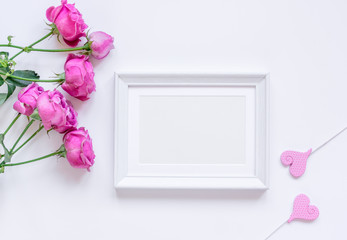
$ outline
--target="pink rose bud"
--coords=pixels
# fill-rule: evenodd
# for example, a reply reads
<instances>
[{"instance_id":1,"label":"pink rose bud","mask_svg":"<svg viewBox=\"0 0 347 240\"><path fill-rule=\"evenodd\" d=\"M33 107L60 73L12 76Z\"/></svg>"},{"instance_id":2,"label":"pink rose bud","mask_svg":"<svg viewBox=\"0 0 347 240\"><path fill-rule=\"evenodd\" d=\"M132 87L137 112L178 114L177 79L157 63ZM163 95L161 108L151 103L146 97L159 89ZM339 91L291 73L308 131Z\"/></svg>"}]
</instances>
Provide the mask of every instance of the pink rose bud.
<instances>
[{"instance_id":1,"label":"pink rose bud","mask_svg":"<svg viewBox=\"0 0 347 240\"><path fill-rule=\"evenodd\" d=\"M114 39L113 37L101 31L96 31L98 32L94 32L89 35L89 39L92 43L91 44L91 48L92 52L91 55L97 59L101 59L107 56L112 49L114 49L114 44L113 46Z\"/></svg>"},{"instance_id":2,"label":"pink rose bud","mask_svg":"<svg viewBox=\"0 0 347 240\"><path fill-rule=\"evenodd\" d=\"M70 131L65 134L63 139L66 151L66 157L72 167L80 168L84 168L89 169L94 163L95 155L93 150L92 141L89 135L87 130L82 127L81 128Z\"/></svg>"},{"instance_id":3,"label":"pink rose bud","mask_svg":"<svg viewBox=\"0 0 347 240\"><path fill-rule=\"evenodd\" d=\"M62 0L60 6L56 7L52 6L46 10L46 15L47 19L55 24L59 32L67 44L72 47L76 46L80 40L81 37L85 37L86 33L83 32L89 27L85 24L81 14L75 7L74 4L68 4L66 0Z\"/></svg>"},{"instance_id":4,"label":"pink rose bud","mask_svg":"<svg viewBox=\"0 0 347 240\"><path fill-rule=\"evenodd\" d=\"M72 96L79 99L83 101L88 100L91 93L95 91L96 86L94 80L94 75L93 68L92 64L88 61L88 56L80 55L69 54L66 61L64 66L65 74L65 81L62 85L63 89Z\"/></svg>"},{"instance_id":5,"label":"pink rose bud","mask_svg":"<svg viewBox=\"0 0 347 240\"><path fill-rule=\"evenodd\" d=\"M42 87L37 84L33 82L29 85L21 90L18 95L18 100L14 103L13 108L20 113L29 116L33 113L37 106L37 99L39 96L44 90Z\"/></svg>"},{"instance_id":6,"label":"pink rose bud","mask_svg":"<svg viewBox=\"0 0 347 240\"><path fill-rule=\"evenodd\" d=\"M38 113L41 119L45 129L48 130L52 128L58 132L63 133L76 127L77 125L77 114L73 108L70 102L66 100L64 96L57 90L51 91L45 91L38 97L37 102Z\"/></svg>"}]
</instances>

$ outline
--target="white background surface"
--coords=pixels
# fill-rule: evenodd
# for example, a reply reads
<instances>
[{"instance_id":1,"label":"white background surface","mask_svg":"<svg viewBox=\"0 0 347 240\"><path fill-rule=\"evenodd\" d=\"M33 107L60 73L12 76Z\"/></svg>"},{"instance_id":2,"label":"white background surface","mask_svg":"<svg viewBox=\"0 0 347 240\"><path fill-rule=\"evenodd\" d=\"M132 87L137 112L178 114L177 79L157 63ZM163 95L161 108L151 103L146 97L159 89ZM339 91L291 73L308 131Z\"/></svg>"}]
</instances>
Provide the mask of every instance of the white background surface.
<instances>
[{"instance_id":1,"label":"white background surface","mask_svg":"<svg viewBox=\"0 0 347 240\"><path fill-rule=\"evenodd\" d=\"M242 239L251 240L262 239L290 215L293 198L300 193L306 193L320 209L321 215L314 223L294 222L283 227L272 239L345 239L347 185L347 132L318 152L309 159L307 172L299 179L293 179L279 161L279 154L288 148L305 151L311 147L316 147L347 124L346 104L347 100L347 67L346 1L310 1L202 0L181 0L173 1L145 0L100 0L96 1L79 1L76 6L84 15L86 23L94 30L103 30L115 36L117 50L112 52L108 58L99 62L94 60L97 86L97 91L87 103L72 100L79 113L80 126L86 126L92 135L97 162L90 173L80 170L72 169L64 159L48 159L40 163L9 169L0 178L0 229L1 239L67 239L178 240ZM116 192L113 185L113 71L156 71L197 71L202 70L253 71L270 72L271 79L270 190L264 193L244 192L186 191L150 191ZM14 35L16 44L30 44L44 34L45 9L51 5L58 5L58 1L21 1L3 1L1 17L1 42L6 42L6 35ZM62 72L66 54L55 54L31 53L17 58L17 69L36 69L44 79L54 72ZM61 143L60 136L52 133L48 142L46 134L40 134L37 141L30 144L24 152L15 157L14 162L54 151ZM0 128L4 130L15 114L10 110L15 98L11 99L8 103L0 108ZM38 46L45 47L59 46L54 39ZM21 124L17 124L12 132L20 130Z\"/></svg>"}]
</instances>

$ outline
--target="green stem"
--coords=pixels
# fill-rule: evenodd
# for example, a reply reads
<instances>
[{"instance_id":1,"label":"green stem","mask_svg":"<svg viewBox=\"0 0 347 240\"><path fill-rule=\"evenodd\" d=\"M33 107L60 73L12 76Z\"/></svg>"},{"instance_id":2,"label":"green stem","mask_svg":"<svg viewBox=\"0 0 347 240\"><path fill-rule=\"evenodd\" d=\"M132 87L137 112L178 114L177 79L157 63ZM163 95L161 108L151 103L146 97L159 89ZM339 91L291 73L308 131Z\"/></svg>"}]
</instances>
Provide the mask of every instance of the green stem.
<instances>
[{"instance_id":1,"label":"green stem","mask_svg":"<svg viewBox=\"0 0 347 240\"><path fill-rule=\"evenodd\" d=\"M22 49L22 51L29 52L33 51L42 52L66 52L73 51L86 50L90 50L90 48L89 44L85 45L86 46L72 48L62 49L42 49L34 48L27 46L29 47L23 47L15 45L5 44L0 44L0 47L10 47L15 48ZM11 59L12 61L12 58Z\"/></svg>"},{"instance_id":2,"label":"green stem","mask_svg":"<svg viewBox=\"0 0 347 240\"><path fill-rule=\"evenodd\" d=\"M36 79L26 78L13 75L9 73L7 73L0 71L0 75L1 75L9 77L16 79L23 80L23 81L38 82L61 82L65 79L49 79L51 80Z\"/></svg>"},{"instance_id":3,"label":"green stem","mask_svg":"<svg viewBox=\"0 0 347 240\"><path fill-rule=\"evenodd\" d=\"M88 46L84 46L80 47L71 48L63 49L43 49L31 48L27 48L28 53L29 52L31 51L46 52L66 52L73 51L86 50L90 50L90 47Z\"/></svg>"},{"instance_id":4,"label":"green stem","mask_svg":"<svg viewBox=\"0 0 347 240\"><path fill-rule=\"evenodd\" d=\"M13 152L13 151L16 146L26 132L33 123L35 120L31 120L27 125L16 141L12 148L11 148L10 153L12 156Z\"/></svg>"},{"instance_id":5,"label":"green stem","mask_svg":"<svg viewBox=\"0 0 347 240\"><path fill-rule=\"evenodd\" d=\"M28 46L30 48L42 41L47 38L53 34L53 30L50 31L50 32L40 39L33 43ZM12 57L9 59L12 60L19 55L24 52L24 49L21 50L21 51L16 54Z\"/></svg>"},{"instance_id":6,"label":"green stem","mask_svg":"<svg viewBox=\"0 0 347 240\"><path fill-rule=\"evenodd\" d=\"M59 151L61 152L56 152L43 156L39 158L34 159L27 161L17 163L7 164L2 165L6 167L10 166L14 166L21 165L37 161L47 158L51 157L52 156L58 155L64 152L65 151Z\"/></svg>"},{"instance_id":7,"label":"green stem","mask_svg":"<svg viewBox=\"0 0 347 240\"><path fill-rule=\"evenodd\" d=\"M41 126L38 130L29 137L23 144L14 151L13 152L12 154L15 154L17 152L25 145L34 137L45 127L43 126Z\"/></svg>"},{"instance_id":8,"label":"green stem","mask_svg":"<svg viewBox=\"0 0 347 240\"><path fill-rule=\"evenodd\" d=\"M15 118L8 127L3 134L4 135L8 134L7 133L18 119L19 118L21 114L19 112Z\"/></svg>"},{"instance_id":9,"label":"green stem","mask_svg":"<svg viewBox=\"0 0 347 240\"><path fill-rule=\"evenodd\" d=\"M28 46L28 47L32 47L42 41L47 38L53 34L53 30L50 31L50 32L40 39L33 43Z\"/></svg>"},{"instance_id":10,"label":"green stem","mask_svg":"<svg viewBox=\"0 0 347 240\"><path fill-rule=\"evenodd\" d=\"M10 44L0 44L0 47L9 47L13 48L22 49L23 51L24 47L19 46Z\"/></svg>"}]
</instances>

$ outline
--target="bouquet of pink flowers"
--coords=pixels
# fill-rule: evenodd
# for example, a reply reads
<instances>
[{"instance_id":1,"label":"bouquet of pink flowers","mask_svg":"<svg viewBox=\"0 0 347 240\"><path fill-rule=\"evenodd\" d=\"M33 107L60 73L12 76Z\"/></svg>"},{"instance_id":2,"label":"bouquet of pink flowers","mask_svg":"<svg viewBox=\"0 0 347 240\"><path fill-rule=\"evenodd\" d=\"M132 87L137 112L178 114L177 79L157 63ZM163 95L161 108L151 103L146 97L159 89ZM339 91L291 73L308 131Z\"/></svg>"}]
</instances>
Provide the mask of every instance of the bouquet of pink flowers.
<instances>
[{"instance_id":1,"label":"bouquet of pink flowers","mask_svg":"<svg viewBox=\"0 0 347 240\"><path fill-rule=\"evenodd\" d=\"M80 12L76 9L74 4L68 4L66 0L62 0L60 6L47 8L46 17L51 23L49 33L37 41L25 47L12 44L12 36L8 36L8 44L0 44L0 47L4 47L20 49L18 53L10 57L8 52L0 51L0 86L7 84L7 93L0 93L0 105L4 104L18 87L23 88L18 95L18 99L13 106L14 110L18 112L16 116L5 131L0 134L0 143L2 152L0 147L0 173L4 172L5 167L15 166L41 160L53 156L65 157L73 167L89 169L94 163L95 157L91 139L85 127L78 127L77 114L72 105L57 88L61 86L68 94L82 101L86 101L95 90L94 73L93 66L89 60L89 56L99 59L105 58L114 47L113 42L113 37L103 32L99 31L89 34L85 31L88 27L85 23ZM30 53L34 51L47 52L76 52L68 54L64 67L64 73L56 74L56 78L47 80L41 79L37 73L31 70L15 70L16 63L14 59L24 52ZM54 130L63 135L62 139L63 143L59 149L47 155L27 161L12 163L12 157L39 133L43 129L48 131ZM5 138L11 128L22 114L28 118L28 123L24 128L11 148L6 146ZM34 46L52 35L57 35L58 41L62 40L70 47L62 49L44 49L34 48ZM39 121L39 128L22 143L18 146L27 131L35 121ZM59 84L54 90L46 90L37 82ZM86 38L86 43L82 46L78 46L82 38Z\"/></svg>"}]
</instances>

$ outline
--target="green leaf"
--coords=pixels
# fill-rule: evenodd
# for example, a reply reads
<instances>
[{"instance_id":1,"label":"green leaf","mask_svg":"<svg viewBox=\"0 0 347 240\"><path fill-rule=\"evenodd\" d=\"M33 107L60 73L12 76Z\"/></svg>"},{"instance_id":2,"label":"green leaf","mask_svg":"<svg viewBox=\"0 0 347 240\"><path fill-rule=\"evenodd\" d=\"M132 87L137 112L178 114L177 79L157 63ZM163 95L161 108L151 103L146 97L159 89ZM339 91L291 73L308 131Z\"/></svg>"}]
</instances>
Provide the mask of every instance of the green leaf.
<instances>
[{"instance_id":1,"label":"green leaf","mask_svg":"<svg viewBox=\"0 0 347 240\"><path fill-rule=\"evenodd\" d=\"M4 144L3 139L2 140L0 144L2 145L2 146L5 152L3 156L4 157L4 161L2 161L6 163L11 161L12 155L9 151Z\"/></svg>"},{"instance_id":2,"label":"green leaf","mask_svg":"<svg viewBox=\"0 0 347 240\"><path fill-rule=\"evenodd\" d=\"M0 75L0 88L4 83L4 81L2 77Z\"/></svg>"},{"instance_id":3,"label":"green leaf","mask_svg":"<svg viewBox=\"0 0 347 240\"><path fill-rule=\"evenodd\" d=\"M9 52L1 51L0 54L0 56L4 56L4 58L0 57L3 58L1 59L8 60Z\"/></svg>"},{"instance_id":4,"label":"green leaf","mask_svg":"<svg viewBox=\"0 0 347 240\"><path fill-rule=\"evenodd\" d=\"M38 112L37 107L32 114L31 113L30 118L41 121L41 119Z\"/></svg>"},{"instance_id":5,"label":"green leaf","mask_svg":"<svg viewBox=\"0 0 347 240\"><path fill-rule=\"evenodd\" d=\"M40 77L35 71L29 70L18 70L14 71L12 75L14 75L20 77L26 78L39 79Z\"/></svg>"},{"instance_id":6,"label":"green leaf","mask_svg":"<svg viewBox=\"0 0 347 240\"><path fill-rule=\"evenodd\" d=\"M0 93L0 105L2 105L13 93L16 88L17 87L11 84L7 84L8 92L6 93Z\"/></svg>"},{"instance_id":7,"label":"green leaf","mask_svg":"<svg viewBox=\"0 0 347 240\"><path fill-rule=\"evenodd\" d=\"M9 66L4 67L1 63L0 66L0 71L4 73L6 73L10 71L11 70ZM0 61L1 62L4 62L2 61L1 60L0 58Z\"/></svg>"},{"instance_id":8,"label":"green leaf","mask_svg":"<svg viewBox=\"0 0 347 240\"><path fill-rule=\"evenodd\" d=\"M11 35L7 37L7 39L9 43L9 45L11 45L11 41L14 36L11 36Z\"/></svg>"},{"instance_id":9,"label":"green leaf","mask_svg":"<svg viewBox=\"0 0 347 240\"><path fill-rule=\"evenodd\" d=\"M8 88L7 99L11 96L16 88L17 87L11 84L7 84Z\"/></svg>"},{"instance_id":10,"label":"green leaf","mask_svg":"<svg viewBox=\"0 0 347 240\"><path fill-rule=\"evenodd\" d=\"M17 70L13 72L12 75L24 78L35 79L39 79L39 75L35 72L31 70ZM11 77L9 77L5 80L8 82L14 85L15 86L21 87L25 87L31 84L32 83L31 81L27 81L18 79Z\"/></svg>"},{"instance_id":11,"label":"green leaf","mask_svg":"<svg viewBox=\"0 0 347 240\"><path fill-rule=\"evenodd\" d=\"M4 166L1 166L0 169L0 174L3 173L4 173Z\"/></svg>"},{"instance_id":12,"label":"green leaf","mask_svg":"<svg viewBox=\"0 0 347 240\"><path fill-rule=\"evenodd\" d=\"M66 149L63 143L61 146L56 152L60 152L61 153L57 155L64 158L66 158L66 152L67 154Z\"/></svg>"},{"instance_id":13,"label":"green leaf","mask_svg":"<svg viewBox=\"0 0 347 240\"><path fill-rule=\"evenodd\" d=\"M6 68L8 65L6 60L4 60L0 59L1 68Z\"/></svg>"},{"instance_id":14,"label":"green leaf","mask_svg":"<svg viewBox=\"0 0 347 240\"><path fill-rule=\"evenodd\" d=\"M11 162L12 155L10 153L7 149L5 149L5 153L4 157L5 159L4 160L6 163Z\"/></svg>"},{"instance_id":15,"label":"green leaf","mask_svg":"<svg viewBox=\"0 0 347 240\"><path fill-rule=\"evenodd\" d=\"M5 93L0 93L0 105L1 105L5 102L7 98L7 94Z\"/></svg>"},{"instance_id":16,"label":"green leaf","mask_svg":"<svg viewBox=\"0 0 347 240\"><path fill-rule=\"evenodd\" d=\"M12 85L20 87L25 87L31 84L32 83L31 81L27 81L16 79L9 77L5 80Z\"/></svg>"}]
</instances>

